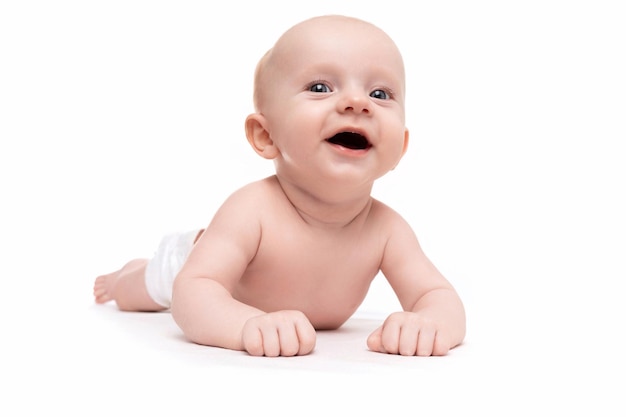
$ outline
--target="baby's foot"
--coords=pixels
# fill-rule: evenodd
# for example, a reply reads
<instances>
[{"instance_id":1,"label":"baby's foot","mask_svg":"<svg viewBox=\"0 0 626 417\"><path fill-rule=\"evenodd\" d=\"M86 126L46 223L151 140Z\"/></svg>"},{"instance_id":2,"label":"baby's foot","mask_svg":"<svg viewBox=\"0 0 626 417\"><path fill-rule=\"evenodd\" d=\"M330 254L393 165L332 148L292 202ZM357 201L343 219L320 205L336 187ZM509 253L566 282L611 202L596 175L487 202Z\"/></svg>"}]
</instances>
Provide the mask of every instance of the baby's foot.
<instances>
[{"instance_id":1,"label":"baby's foot","mask_svg":"<svg viewBox=\"0 0 626 417\"><path fill-rule=\"evenodd\" d=\"M105 303L113 299L113 290L117 281L119 277L119 271L117 271L112 273L100 276L96 278L94 285L93 293L95 298L96 303L101 304Z\"/></svg>"}]
</instances>

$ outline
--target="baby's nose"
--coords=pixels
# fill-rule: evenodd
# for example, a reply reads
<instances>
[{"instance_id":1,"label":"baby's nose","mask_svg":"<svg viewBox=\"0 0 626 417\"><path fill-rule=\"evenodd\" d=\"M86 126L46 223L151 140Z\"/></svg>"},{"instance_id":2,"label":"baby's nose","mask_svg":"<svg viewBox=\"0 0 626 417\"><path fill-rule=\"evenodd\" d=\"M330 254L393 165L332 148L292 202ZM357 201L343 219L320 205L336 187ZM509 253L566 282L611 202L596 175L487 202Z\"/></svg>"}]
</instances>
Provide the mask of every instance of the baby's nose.
<instances>
[{"instance_id":1,"label":"baby's nose","mask_svg":"<svg viewBox=\"0 0 626 417\"><path fill-rule=\"evenodd\" d=\"M342 98L338 101L338 110L341 112L368 113L371 111L370 107L370 103L369 96L361 92L350 90L351 91L346 91L342 94Z\"/></svg>"}]
</instances>

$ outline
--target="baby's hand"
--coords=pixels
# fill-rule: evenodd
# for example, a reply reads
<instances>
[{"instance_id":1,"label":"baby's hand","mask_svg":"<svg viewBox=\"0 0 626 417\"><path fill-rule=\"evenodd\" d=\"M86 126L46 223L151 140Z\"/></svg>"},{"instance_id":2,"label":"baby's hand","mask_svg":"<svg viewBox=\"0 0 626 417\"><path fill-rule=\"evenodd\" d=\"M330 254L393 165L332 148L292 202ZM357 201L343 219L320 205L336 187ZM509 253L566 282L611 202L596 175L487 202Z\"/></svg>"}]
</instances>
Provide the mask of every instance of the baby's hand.
<instances>
[{"instance_id":1,"label":"baby's hand","mask_svg":"<svg viewBox=\"0 0 626 417\"><path fill-rule=\"evenodd\" d=\"M314 328L307 318L302 312L293 310L286 310L265 314L251 318L245 323L242 333L243 348L252 356L266 356L270 357L304 355L308 354L315 348L316 336Z\"/></svg>"},{"instance_id":2,"label":"baby's hand","mask_svg":"<svg viewBox=\"0 0 626 417\"><path fill-rule=\"evenodd\" d=\"M369 349L377 352L393 354L398 354L406 356L439 356L447 354L450 348L449 344L437 325L432 320L417 313L411 312L397 312L392 314L387 318L382 326L377 329L368 337L367 342Z\"/></svg>"}]
</instances>

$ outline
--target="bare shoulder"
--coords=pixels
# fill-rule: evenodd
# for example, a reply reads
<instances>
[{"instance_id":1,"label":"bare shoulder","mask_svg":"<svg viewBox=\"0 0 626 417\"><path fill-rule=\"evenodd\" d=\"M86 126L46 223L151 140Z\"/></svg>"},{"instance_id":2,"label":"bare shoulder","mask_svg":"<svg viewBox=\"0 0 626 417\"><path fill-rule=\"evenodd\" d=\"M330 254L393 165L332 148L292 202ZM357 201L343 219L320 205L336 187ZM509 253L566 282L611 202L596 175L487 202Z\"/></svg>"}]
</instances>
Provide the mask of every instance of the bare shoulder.
<instances>
[{"instance_id":1,"label":"bare shoulder","mask_svg":"<svg viewBox=\"0 0 626 417\"><path fill-rule=\"evenodd\" d=\"M241 207L243 209L257 209L267 203L272 203L275 199L276 194L280 193L280 188L274 176L271 176L266 178L247 184L236 190L226 199L224 205L231 209L235 206Z\"/></svg>"},{"instance_id":2,"label":"bare shoulder","mask_svg":"<svg viewBox=\"0 0 626 417\"><path fill-rule=\"evenodd\" d=\"M277 193L272 176L264 179L244 185L229 195L214 215L198 243L198 246L203 247L204 257L208 259L206 253L219 254L223 257L226 250L231 250L230 254L235 253L243 253L246 260L252 259L260 242L262 225L266 222L267 213L272 213L273 201L277 199L273 194Z\"/></svg>"},{"instance_id":3,"label":"bare shoulder","mask_svg":"<svg viewBox=\"0 0 626 417\"><path fill-rule=\"evenodd\" d=\"M412 230L411 227L401 214L386 204L376 199L372 198L372 205L370 211L370 217L372 222L380 227L381 226L391 231L398 229L396 228L403 229Z\"/></svg>"}]
</instances>

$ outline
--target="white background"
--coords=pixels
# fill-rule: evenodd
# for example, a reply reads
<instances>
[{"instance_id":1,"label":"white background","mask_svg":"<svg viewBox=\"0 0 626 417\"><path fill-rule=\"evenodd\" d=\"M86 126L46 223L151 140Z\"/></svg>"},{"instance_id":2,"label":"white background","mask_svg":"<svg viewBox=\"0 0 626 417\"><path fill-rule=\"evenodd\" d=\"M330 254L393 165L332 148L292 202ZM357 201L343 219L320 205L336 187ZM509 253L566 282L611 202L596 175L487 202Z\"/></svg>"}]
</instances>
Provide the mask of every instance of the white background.
<instances>
[{"instance_id":1,"label":"white background","mask_svg":"<svg viewBox=\"0 0 626 417\"><path fill-rule=\"evenodd\" d=\"M318 14L339 13L367 19L391 34L403 53L407 70L407 124L411 133L410 149L397 169L378 182L373 194L400 212L414 227L426 252L461 293L468 311L468 352L461 356L477 374L453 375L463 382L437 392L442 404L430 403L432 416L439 406L480 412L485 403L463 403L457 398L473 398L474 393L511 400L493 415L546 410L603 411L602 415L623 412L624 344L625 214L626 66L626 16L619 1L418 1L214 2L125 0L104 2L70 1L7 1L0 4L0 219L2 274L0 318L5 339L0 348L6 406L26 413L34 407L63 411L76 406L89 415L116 401L108 387L133 378L131 365L141 353L137 346L118 369L101 369L109 348L81 348L80 339L109 329L94 311L91 290L96 275L116 269L131 257L150 256L163 233L204 226L227 195L244 184L272 173L273 164L258 157L244 139L243 120L251 110L252 74L257 61L283 31L299 21ZM162 392L153 393L157 404L167 397L172 410L210 411L214 402L247 404L250 393L244 391L177 403ZM384 315L397 307L383 277L376 279L361 312ZM369 387L366 394L342 392L343 406L361 404L386 385L384 403L399 404L387 383L358 380L346 384ZM336 378L320 374L302 391L329 416L334 414L320 389ZM183 376L161 373L164 388L192 383ZM417 415L424 405L404 398L402 410ZM416 375L400 385L407 387L426 375ZM292 403L296 415L312 408Z\"/></svg>"}]
</instances>

